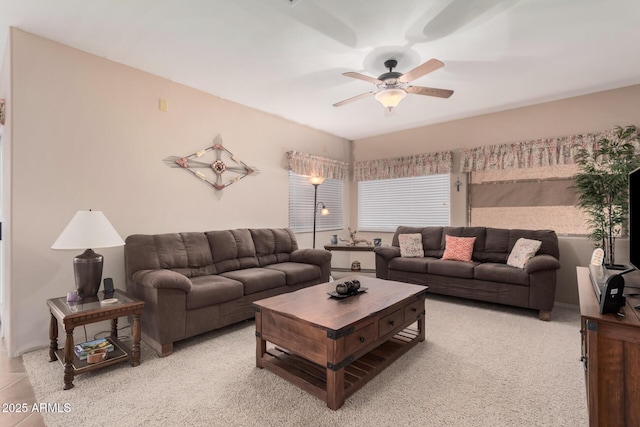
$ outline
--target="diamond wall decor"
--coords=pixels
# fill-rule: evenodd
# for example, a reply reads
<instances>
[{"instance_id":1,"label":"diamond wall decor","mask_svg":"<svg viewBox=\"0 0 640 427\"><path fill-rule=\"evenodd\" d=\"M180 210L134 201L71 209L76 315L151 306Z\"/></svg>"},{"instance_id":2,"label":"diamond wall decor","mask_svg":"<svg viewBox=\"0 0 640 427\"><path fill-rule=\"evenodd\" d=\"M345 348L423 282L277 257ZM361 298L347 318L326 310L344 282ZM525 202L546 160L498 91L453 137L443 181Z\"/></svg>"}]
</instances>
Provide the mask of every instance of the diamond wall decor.
<instances>
[{"instance_id":1,"label":"diamond wall decor","mask_svg":"<svg viewBox=\"0 0 640 427\"><path fill-rule=\"evenodd\" d=\"M242 161L238 159L227 149L223 146L221 136L217 135L214 140L214 145L206 148L184 157L170 156L163 160L171 167L181 167L188 171L217 190L221 190L247 176L259 172L257 168L249 166ZM208 155L216 157L210 162L195 159L204 158Z\"/></svg>"}]
</instances>

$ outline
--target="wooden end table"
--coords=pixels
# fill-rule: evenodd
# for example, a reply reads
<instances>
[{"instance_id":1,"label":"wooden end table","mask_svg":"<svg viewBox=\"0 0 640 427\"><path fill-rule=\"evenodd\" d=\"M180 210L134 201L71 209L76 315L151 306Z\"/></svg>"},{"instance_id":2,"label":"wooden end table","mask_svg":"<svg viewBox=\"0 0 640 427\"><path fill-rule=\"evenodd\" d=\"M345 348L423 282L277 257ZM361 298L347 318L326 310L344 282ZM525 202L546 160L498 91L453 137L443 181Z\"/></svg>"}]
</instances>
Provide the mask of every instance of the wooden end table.
<instances>
[{"instance_id":1,"label":"wooden end table","mask_svg":"<svg viewBox=\"0 0 640 427\"><path fill-rule=\"evenodd\" d=\"M366 245L367 246L350 245L352 246L346 245L325 245L323 249L330 251L343 251L366 252L373 252L376 246Z\"/></svg>"},{"instance_id":2,"label":"wooden end table","mask_svg":"<svg viewBox=\"0 0 640 427\"><path fill-rule=\"evenodd\" d=\"M373 253L376 246L368 245L363 246L361 245L325 245L324 249L328 251L337 251L360 252L371 252ZM348 268L333 268L332 266L332 270L342 272L355 271ZM367 273L375 273L375 269L362 269L358 272Z\"/></svg>"},{"instance_id":3,"label":"wooden end table","mask_svg":"<svg viewBox=\"0 0 640 427\"><path fill-rule=\"evenodd\" d=\"M49 333L50 337L49 357L52 362L58 360L64 365L64 390L74 388L74 376L79 374L126 361L130 361L132 367L140 364L140 319L144 306L144 302L131 297L123 291L115 290L115 292L108 294L106 298L117 298L117 302L110 304L102 304L106 296L101 291L94 302L68 303L65 297L54 298L47 301L51 316ZM99 322L111 319L111 335L106 339L114 345L114 350L108 353L108 357L102 362L88 364L86 360L81 360L75 355L73 331L78 326ZM117 331L118 317L133 316L132 331L132 347L130 348L119 340ZM64 349L58 349L58 320L64 325L66 336Z\"/></svg>"}]
</instances>

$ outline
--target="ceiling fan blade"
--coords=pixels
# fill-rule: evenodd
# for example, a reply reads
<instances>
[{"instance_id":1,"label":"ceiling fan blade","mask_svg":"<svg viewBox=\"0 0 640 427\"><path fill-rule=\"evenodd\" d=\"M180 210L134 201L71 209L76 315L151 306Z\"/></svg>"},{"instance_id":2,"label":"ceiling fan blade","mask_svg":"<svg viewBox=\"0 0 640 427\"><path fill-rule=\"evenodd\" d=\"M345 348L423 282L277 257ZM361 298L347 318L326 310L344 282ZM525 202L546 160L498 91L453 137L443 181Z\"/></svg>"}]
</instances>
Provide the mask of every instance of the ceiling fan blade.
<instances>
[{"instance_id":1,"label":"ceiling fan blade","mask_svg":"<svg viewBox=\"0 0 640 427\"><path fill-rule=\"evenodd\" d=\"M383 84L381 83L383 82L376 78L365 75L355 72L346 72L342 75L369 82L375 84Z\"/></svg>"},{"instance_id":2,"label":"ceiling fan blade","mask_svg":"<svg viewBox=\"0 0 640 427\"><path fill-rule=\"evenodd\" d=\"M334 104L333 105L334 107L338 107L351 102L371 95L375 93L373 92L367 92L341 101Z\"/></svg>"},{"instance_id":3,"label":"ceiling fan blade","mask_svg":"<svg viewBox=\"0 0 640 427\"><path fill-rule=\"evenodd\" d=\"M408 86L405 90L409 93L430 96L438 97L443 98L448 98L455 92L452 90L441 89L435 88L417 86Z\"/></svg>"},{"instance_id":4,"label":"ceiling fan blade","mask_svg":"<svg viewBox=\"0 0 640 427\"><path fill-rule=\"evenodd\" d=\"M398 80L399 82L406 83L410 82L414 80L438 69L444 66L444 63L436 59L430 59L430 60L422 64L408 72L402 75Z\"/></svg>"}]
</instances>

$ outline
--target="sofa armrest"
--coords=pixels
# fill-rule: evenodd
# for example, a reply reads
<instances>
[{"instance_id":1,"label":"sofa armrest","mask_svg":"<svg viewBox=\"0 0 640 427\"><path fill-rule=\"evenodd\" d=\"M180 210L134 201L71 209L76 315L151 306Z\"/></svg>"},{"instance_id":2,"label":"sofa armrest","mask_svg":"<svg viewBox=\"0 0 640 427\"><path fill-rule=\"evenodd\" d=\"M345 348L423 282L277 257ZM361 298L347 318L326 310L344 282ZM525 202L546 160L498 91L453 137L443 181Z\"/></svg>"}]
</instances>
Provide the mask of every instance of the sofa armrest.
<instances>
[{"instance_id":1,"label":"sofa armrest","mask_svg":"<svg viewBox=\"0 0 640 427\"><path fill-rule=\"evenodd\" d=\"M560 264L558 260L554 257L550 255L536 255L528 260L525 265L525 271L530 274L538 271L549 270L556 270L560 268Z\"/></svg>"},{"instance_id":2,"label":"sofa armrest","mask_svg":"<svg viewBox=\"0 0 640 427\"><path fill-rule=\"evenodd\" d=\"M132 278L135 282L147 287L159 289L166 289L170 288L183 290L188 293L192 288L192 282L185 276L179 273L165 269L159 270L141 270L134 273Z\"/></svg>"},{"instance_id":3,"label":"sofa armrest","mask_svg":"<svg viewBox=\"0 0 640 427\"><path fill-rule=\"evenodd\" d=\"M322 266L330 262L332 257L331 252L323 249L299 249L294 251L290 255L290 260L293 262L318 265L318 266Z\"/></svg>"},{"instance_id":4,"label":"sofa armrest","mask_svg":"<svg viewBox=\"0 0 640 427\"><path fill-rule=\"evenodd\" d=\"M374 248L375 254L380 256L384 258L385 260L389 261L397 257L401 257L400 248L395 246L379 246Z\"/></svg>"},{"instance_id":5,"label":"sofa armrest","mask_svg":"<svg viewBox=\"0 0 640 427\"><path fill-rule=\"evenodd\" d=\"M374 248L375 257L375 261L376 277L380 279L388 279L389 271L389 262L395 258L400 256L400 248L395 246L379 246Z\"/></svg>"}]
</instances>

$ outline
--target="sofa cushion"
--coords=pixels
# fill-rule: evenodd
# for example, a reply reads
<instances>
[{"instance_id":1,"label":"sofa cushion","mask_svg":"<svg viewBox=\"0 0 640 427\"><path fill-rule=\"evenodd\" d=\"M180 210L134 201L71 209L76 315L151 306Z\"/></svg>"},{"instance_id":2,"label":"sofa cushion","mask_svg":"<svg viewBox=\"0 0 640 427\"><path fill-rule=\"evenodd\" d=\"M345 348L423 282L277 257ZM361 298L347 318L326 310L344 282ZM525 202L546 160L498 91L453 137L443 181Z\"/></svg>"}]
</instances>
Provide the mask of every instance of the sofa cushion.
<instances>
[{"instance_id":1,"label":"sofa cushion","mask_svg":"<svg viewBox=\"0 0 640 427\"><path fill-rule=\"evenodd\" d=\"M203 233L197 232L190 232L186 233L179 233L183 241L187 257L187 264L191 271L191 276L198 276L211 274L215 274L213 267L213 261L210 248L206 237Z\"/></svg>"},{"instance_id":2,"label":"sofa cushion","mask_svg":"<svg viewBox=\"0 0 640 427\"><path fill-rule=\"evenodd\" d=\"M441 258L443 253L444 248L443 243L443 235L444 227L426 227L421 230L423 245L425 256L430 257Z\"/></svg>"},{"instance_id":3,"label":"sofa cushion","mask_svg":"<svg viewBox=\"0 0 640 427\"><path fill-rule=\"evenodd\" d=\"M153 236L159 262L159 267L165 269L188 268L188 257L182 236L178 233L170 233L166 234L161 234Z\"/></svg>"},{"instance_id":4,"label":"sofa cushion","mask_svg":"<svg viewBox=\"0 0 640 427\"><path fill-rule=\"evenodd\" d=\"M211 253L207 243L206 237L201 233L179 233L159 234L154 236L155 244L161 268L171 270L189 277L211 274L215 274L215 269L212 263Z\"/></svg>"},{"instance_id":5,"label":"sofa cushion","mask_svg":"<svg viewBox=\"0 0 640 427\"><path fill-rule=\"evenodd\" d=\"M188 310L214 305L234 300L243 297L243 284L238 281L216 275L195 277L191 279L192 285L191 291L187 294L186 305Z\"/></svg>"},{"instance_id":6,"label":"sofa cushion","mask_svg":"<svg viewBox=\"0 0 640 427\"><path fill-rule=\"evenodd\" d=\"M476 262L469 262L437 259L428 263L428 274L452 277L465 278L474 278L474 268L480 263Z\"/></svg>"},{"instance_id":7,"label":"sofa cushion","mask_svg":"<svg viewBox=\"0 0 640 427\"><path fill-rule=\"evenodd\" d=\"M474 278L480 280L492 282L505 283L517 285L528 286L529 284L529 274L523 270L518 268L509 266L501 263L483 263L475 267L474 272Z\"/></svg>"},{"instance_id":8,"label":"sofa cushion","mask_svg":"<svg viewBox=\"0 0 640 427\"><path fill-rule=\"evenodd\" d=\"M275 228L271 229L274 235L275 239L275 251L278 253L289 253L299 249L296 238L292 230L288 228Z\"/></svg>"},{"instance_id":9,"label":"sofa cushion","mask_svg":"<svg viewBox=\"0 0 640 427\"><path fill-rule=\"evenodd\" d=\"M250 229L250 231L253 241L255 247L256 255L267 255L275 253L275 237L273 232L269 229Z\"/></svg>"},{"instance_id":10,"label":"sofa cushion","mask_svg":"<svg viewBox=\"0 0 640 427\"><path fill-rule=\"evenodd\" d=\"M428 269L428 263L436 259L431 257L413 258L405 258L400 257L392 259L389 263L387 267L391 270L397 270L410 272L423 273L427 273Z\"/></svg>"},{"instance_id":11,"label":"sofa cushion","mask_svg":"<svg viewBox=\"0 0 640 427\"><path fill-rule=\"evenodd\" d=\"M447 235L445 237L446 241L444 253L442 257L443 260L453 260L471 262L474 246L476 239L475 237L468 237L466 238Z\"/></svg>"},{"instance_id":12,"label":"sofa cushion","mask_svg":"<svg viewBox=\"0 0 640 427\"><path fill-rule=\"evenodd\" d=\"M249 230L253 239L258 260L260 266L283 262L290 261L290 254L297 249L297 245L294 234L288 229L282 228L280 229L251 229Z\"/></svg>"},{"instance_id":13,"label":"sofa cushion","mask_svg":"<svg viewBox=\"0 0 640 427\"><path fill-rule=\"evenodd\" d=\"M286 284L290 286L312 281L317 280L321 277L321 268L316 265L292 262L281 262L283 263L272 264L265 267L267 269L271 269L284 272L286 276Z\"/></svg>"},{"instance_id":14,"label":"sofa cushion","mask_svg":"<svg viewBox=\"0 0 640 427\"><path fill-rule=\"evenodd\" d=\"M507 260L507 265L523 269L528 260L534 256L539 249L542 243L541 241L522 238L518 239L511 252Z\"/></svg>"},{"instance_id":15,"label":"sofa cushion","mask_svg":"<svg viewBox=\"0 0 640 427\"><path fill-rule=\"evenodd\" d=\"M237 230L211 231L204 233L207 237L212 255L214 265L218 274L228 271L249 268L258 267L258 261L255 248L249 229L239 229Z\"/></svg>"},{"instance_id":16,"label":"sofa cushion","mask_svg":"<svg viewBox=\"0 0 640 427\"><path fill-rule=\"evenodd\" d=\"M473 259L482 262L506 263L509 252L509 246L510 230L506 229L492 228L486 228L484 250L474 252Z\"/></svg>"},{"instance_id":17,"label":"sofa cushion","mask_svg":"<svg viewBox=\"0 0 640 427\"><path fill-rule=\"evenodd\" d=\"M242 282L244 289L244 294L247 295L271 289L277 288L282 286L286 286L286 275L284 272L266 268L247 268L223 273L222 276Z\"/></svg>"},{"instance_id":18,"label":"sofa cushion","mask_svg":"<svg viewBox=\"0 0 640 427\"><path fill-rule=\"evenodd\" d=\"M422 242L422 233L413 233L411 234L402 234L398 236L400 248L401 257L424 257L424 252Z\"/></svg>"}]
</instances>

